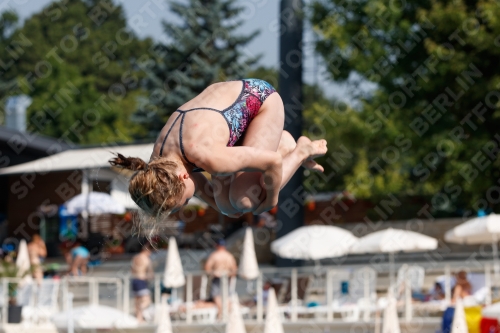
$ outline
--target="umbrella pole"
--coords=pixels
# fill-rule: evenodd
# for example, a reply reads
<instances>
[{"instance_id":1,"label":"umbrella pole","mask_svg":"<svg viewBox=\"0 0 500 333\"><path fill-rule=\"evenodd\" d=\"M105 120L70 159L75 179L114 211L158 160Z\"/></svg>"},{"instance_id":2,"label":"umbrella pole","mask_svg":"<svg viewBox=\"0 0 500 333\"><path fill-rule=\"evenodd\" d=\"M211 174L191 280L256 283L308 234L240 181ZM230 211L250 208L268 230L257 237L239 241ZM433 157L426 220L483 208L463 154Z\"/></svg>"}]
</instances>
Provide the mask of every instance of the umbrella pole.
<instances>
[{"instance_id":1,"label":"umbrella pole","mask_svg":"<svg viewBox=\"0 0 500 333\"><path fill-rule=\"evenodd\" d=\"M498 286L500 269L498 258L498 239L496 234L495 233L492 244L493 256L494 279L494 283L492 283L495 293L494 292L496 298L497 295Z\"/></svg>"},{"instance_id":2,"label":"umbrella pole","mask_svg":"<svg viewBox=\"0 0 500 333\"><path fill-rule=\"evenodd\" d=\"M394 267L394 260L395 262L394 256L394 252L390 252L389 254L390 268L390 273L389 271L390 277L390 291L392 295L390 296L396 296L395 292L394 279L395 272Z\"/></svg>"},{"instance_id":3,"label":"umbrella pole","mask_svg":"<svg viewBox=\"0 0 500 333\"><path fill-rule=\"evenodd\" d=\"M447 264L445 266L445 296L446 304L451 304L451 297L452 299L451 290L451 271L450 266L451 265Z\"/></svg>"},{"instance_id":4,"label":"umbrella pole","mask_svg":"<svg viewBox=\"0 0 500 333\"><path fill-rule=\"evenodd\" d=\"M84 240L88 237L88 233L89 215L89 205L91 188L91 184L89 176L89 172L86 168L84 171L83 169L83 181L85 182L86 186L86 191L87 191L86 195L85 208L82 213L83 221L82 220L83 224L84 225L80 226L81 230L81 236Z\"/></svg>"},{"instance_id":5,"label":"umbrella pole","mask_svg":"<svg viewBox=\"0 0 500 333\"><path fill-rule=\"evenodd\" d=\"M297 287L298 287L297 282L297 273L298 273L296 268L293 268L291 274L291 301L292 305L291 318L292 323L297 321L297 300L298 296Z\"/></svg>"},{"instance_id":6,"label":"umbrella pole","mask_svg":"<svg viewBox=\"0 0 500 333\"><path fill-rule=\"evenodd\" d=\"M262 273L259 273L256 284L257 300L257 322L262 324L263 320L263 289L263 277Z\"/></svg>"},{"instance_id":7,"label":"umbrella pole","mask_svg":"<svg viewBox=\"0 0 500 333\"><path fill-rule=\"evenodd\" d=\"M174 287L170 290L172 290L171 301L172 304L175 304L177 301L177 289L178 288Z\"/></svg>"}]
</instances>

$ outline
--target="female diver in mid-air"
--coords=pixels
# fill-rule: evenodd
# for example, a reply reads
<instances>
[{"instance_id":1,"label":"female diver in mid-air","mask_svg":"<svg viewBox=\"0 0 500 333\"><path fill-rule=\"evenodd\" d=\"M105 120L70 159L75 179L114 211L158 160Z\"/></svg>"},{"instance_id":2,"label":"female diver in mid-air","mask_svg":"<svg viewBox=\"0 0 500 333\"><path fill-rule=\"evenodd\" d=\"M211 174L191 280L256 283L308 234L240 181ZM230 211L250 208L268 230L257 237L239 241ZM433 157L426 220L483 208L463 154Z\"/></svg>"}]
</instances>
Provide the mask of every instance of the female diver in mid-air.
<instances>
[{"instance_id":1,"label":"female diver in mid-air","mask_svg":"<svg viewBox=\"0 0 500 333\"><path fill-rule=\"evenodd\" d=\"M136 171L130 181L129 190L132 198L147 215L157 217L180 210L192 196L196 196L224 214L235 218L249 211L256 215L271 209L277 204L279 192L301 165L309 169L324 172L323 167L312 160L327 153L326 140L312 141L306 137L300 137L296 142L290 134L284 130L284 107L280 96L270 84L258 79L245 79L238 81L231 81L212 84L200 94L183 105L172 114L156 140L149 164L139 158L127 157L119 154L109 162L113 165ZM209 181L201 171L205 171L212 176Z\"/></svg>"}]
</instances>

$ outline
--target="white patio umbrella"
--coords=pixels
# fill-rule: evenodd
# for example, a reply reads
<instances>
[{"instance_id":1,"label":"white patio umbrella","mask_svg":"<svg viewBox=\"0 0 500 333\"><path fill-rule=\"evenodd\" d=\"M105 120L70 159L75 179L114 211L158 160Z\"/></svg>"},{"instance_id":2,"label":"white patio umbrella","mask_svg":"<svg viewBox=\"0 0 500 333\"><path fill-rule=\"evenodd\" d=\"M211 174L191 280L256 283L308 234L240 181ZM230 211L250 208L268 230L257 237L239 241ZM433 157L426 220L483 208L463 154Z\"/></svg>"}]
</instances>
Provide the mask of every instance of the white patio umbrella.
<instances>
[{"instance_id":1,"label":"white patio umbrella","mask_svg":"<svg viewBox=\"0 0 500 333\"><path fill-rule=\"evenodd\" d=\"M388 300L388 304L384 310L383 320L382 333L399 333L401 332L398 315L397 310L397 300L391 295Z\"/></svg>"},{"instance_id":2,"label":"white patio umbrella","mask_svg":"<svg viewBox=\"0 0 500 333\"><path fill-rule=\"evenodd\" d=\"M175 237L170 237L169 241L168 252L166 257L166 261L163 279L163 285L167 288L172 288L172 298L175 299L176 297L176 289L184 285L185 283L185 278L181 261Z\"/></svg>"},{"instance_id":3,"label":"white patio umbrella","mask_svg":"<svg viewBox=\"0 0 500 333\"><path fill-rule=\"evenodd\" d=\"M490 214L490 215L474 218L467 221L446 232L445 237L445 241L453 243L468 244L492 244L494 261L494 270L496 275L498 275L500 271L500 266L498 260L498 242L500 239L500 215L496 214Z\"/></svg>"},{"instance_id":4,"label":"white patio umbrella","mask_svg":"<svg viewBox=\"0 0 500 333\"><path fill-rule=\"evenodd\" d=\"M377 231L360 238L358 242L351 248L350 253L354 254L371 253L388 253L390 261L390 283L392 287L394 284L394 253L399 252L417 252L437 249L438 243L436 239L416 232L399 229L388 228L388 229Z\"/></svg>"},{"instance_id":5,"label":"white patio umbrella","mask_svg":"<svg viewBox=\"0 0 500 333\"><path fill-rule=\"evenodd\" d=\"M136 318L130 315L111 307L100 305L90 305L77 308L73 308L71 311L71 315L73 319L74 328L87 329L101 329L124 328L133 328L138 326L138 322ZM68 321L69 312L65 311L57 314L52 317L52 321L57 328L67 328L69 320Z\"/></svg>"},{"instance_id":6,"label":"white patio umbrella","mask_svg":"<svg viewBox=\"0 0 500 333\"><path fill-rule=\"evenodd\" d=\"M327 258L339 257L347 254L352 246L357 243L358 239L347 230L338 227L323 225L313 225L301 227L276 240L271 243L271 248L272 252L283 258L309 260L317 260Z\"/></svg>"},{"instance_id":7,"label":"white patio umbrella","mask_svg":"<svg viewBox=\"0 0 500 333\"><path fill-rule=\"evenodd\" d=\"M28 282L32 280L31 275L28 274L29 271L31 266L29 256L27 245L25 239L21 240L18 247L18 251L16 260L17 274L18 277L23 277L21 284L22 283L23 284Z\"/></svg>"},{"instance_id":8,"label":"white patio umbrella","mask_svg":"<svg viewBox=\"0 0 500 333\"><path fill-rule=\"evenodd\" d=\"M273 287L269 289L265 323L264 333L284 333L284 331L278 306L277 301L276 295Z\"/></svg>"},{"instance_id":9,"label":"white patio umbrella","mask_svg":"<svg viewBox=\"0 0 500 333\"><path fill-rule=\"evenodd\" d=\"M248 280L252 280L256 279L259 275L259 269L255 251L253 233L251 228L246 228L242 251L240 258L238 273L241 278Z\"/></svg>"},{"instance_id":10,"label":"white patio umbrella","mask_svg":"<svg viewBox=\"0 0 500 333\"><path fill-rule=\"evenodd\" d=\"M166 297L162 297L160 305L159 313L157 313L158 315L157 326L155 332L156 333L172 333L172 326L170 318L170 315L168 307L167 299Z\"/></svg>"},{"instance_id":11,"label":"white patio umbrella","mask_svg":"<svg viewBox=\"0 0 500 333\"><path fill-rule=\"evenodd\" d=\"M106 193L98 192L92 192L85 194L83 193L76 196L66 202L65 205L69 215L77 215L85 211L90 215L107 214L123 214L126 210L124 205L119 202L110 195Z\"/></svg>"},{"instance_id":12,"label":"white patio umbrella","mask_svg":"<svg viewBox=\"0 0 500 333\"><path fill-rule=\"evenodd\" d=\"M465 315L464 307L462 302L460 299L456 302L454 315L452 324L451 333L468 333L468 328Z\"/></svg>"},{"instance_id":13,"label":"white patio umbrella","mask_svg":"<svg viewBox=\"0 0 500 333\"><path fill-rule=\"evenodd\" d=\"M239 300L236 293L231 296L231 309L228 321L226 325L225 332L228 333L246 333L246 330L244 324L242 315L240 309Z\"/></svg>"}]
</instances>

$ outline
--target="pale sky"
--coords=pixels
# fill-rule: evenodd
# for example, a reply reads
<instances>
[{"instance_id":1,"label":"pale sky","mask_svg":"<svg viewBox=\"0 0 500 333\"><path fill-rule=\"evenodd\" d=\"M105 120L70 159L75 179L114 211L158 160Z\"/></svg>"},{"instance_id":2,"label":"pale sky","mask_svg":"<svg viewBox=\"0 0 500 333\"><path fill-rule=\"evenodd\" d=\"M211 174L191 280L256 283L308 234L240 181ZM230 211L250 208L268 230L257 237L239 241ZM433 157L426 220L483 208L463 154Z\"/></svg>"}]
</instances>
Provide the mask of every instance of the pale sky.
<instances>
[{"instance_id":1,"label":"pale sky","mask_svg":"<svg viewBox=\"0 0 500 333\"><path fill-rule=\"evenodd\" d=\"M239 32L244 33L260 29L261 33L250 43L245 51L251 54L262 54L260 64L277 68L279 60L279 37L278 24L279 6L280 0L238 0L246 8L242 16L245 21ZM125 9L129 26L136 32L139 37L151 37L156 40L161 40L165 38L161 24L162 20L175 20L176 16L169 11L168 0L113 0L117 3L121 3ZM322 67L316 65L318 58L315 59L312 47L312 34L306 24L304 39L305 43L304 50L305 55L304 62L304 80L309 83L320 82L327 82L321 72ZM54 0L0 0L0 11L10 8L15 10L23 20L40 11ZM348 93L344 86L330 83L323 83L322 86L328 96L349 100Z\"/></svg>"}]
</instances>

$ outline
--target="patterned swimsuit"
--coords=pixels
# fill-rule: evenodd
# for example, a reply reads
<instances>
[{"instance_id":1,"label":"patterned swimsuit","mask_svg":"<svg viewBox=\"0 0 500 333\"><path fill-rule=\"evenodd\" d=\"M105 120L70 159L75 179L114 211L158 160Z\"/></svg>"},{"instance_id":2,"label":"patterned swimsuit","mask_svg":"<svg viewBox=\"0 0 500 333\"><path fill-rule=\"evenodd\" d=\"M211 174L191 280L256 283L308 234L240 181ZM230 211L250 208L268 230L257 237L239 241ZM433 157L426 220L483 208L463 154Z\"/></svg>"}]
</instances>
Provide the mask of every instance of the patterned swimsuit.
<instances>
[{"instance_id":1,"label":"patterned swimsuit","mask_svg":"<svg viewBox=\"0 0 500 333\"><path fill-rule=\"evenodd\" d=\"M167 138L175 124L180 119L179 140L180 138L180 148L183 158L189 163L195 167L193 171L196 172L204 171L187 159L184 150L182 138L184 120L187 113L191 111L200 110L208 110L220 113L227 122L230 132L229 138L227 146L231 147L235 144L245 131L254 117L258 114L261 106L267 98L276 91L270 84L265 81L257 79L243 79L241 92L235 102L230 106L223 110L219 110L212 108L206 108L202 107L185 110L175 110L179 113L164 138L160 151L159 156L162 156L164 145Z\"/></svg>"}]
</instances>

